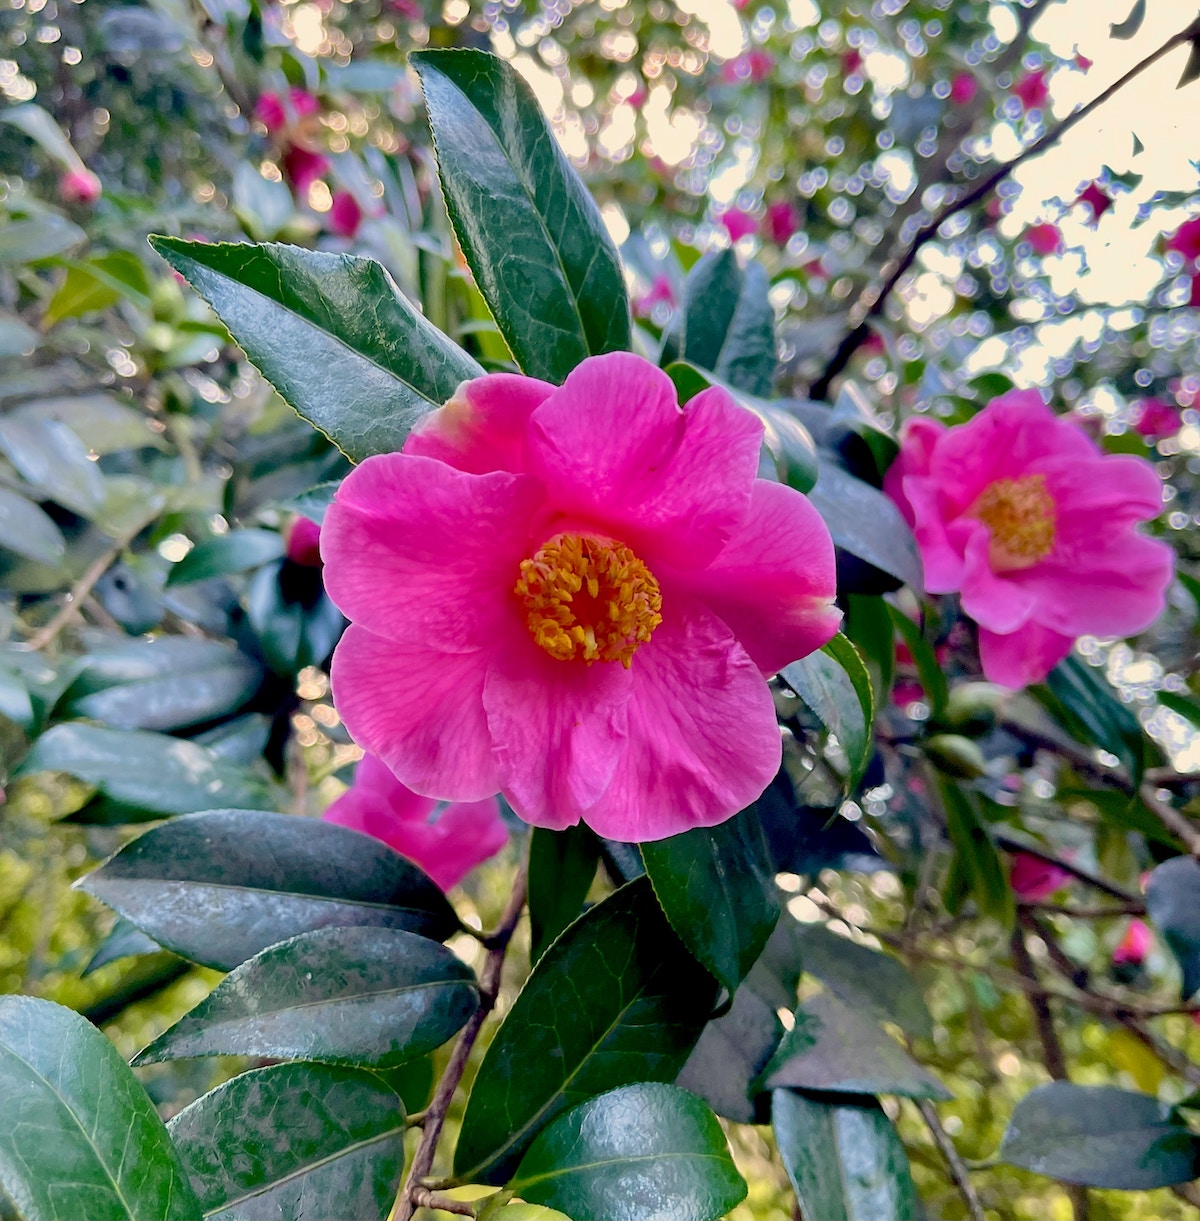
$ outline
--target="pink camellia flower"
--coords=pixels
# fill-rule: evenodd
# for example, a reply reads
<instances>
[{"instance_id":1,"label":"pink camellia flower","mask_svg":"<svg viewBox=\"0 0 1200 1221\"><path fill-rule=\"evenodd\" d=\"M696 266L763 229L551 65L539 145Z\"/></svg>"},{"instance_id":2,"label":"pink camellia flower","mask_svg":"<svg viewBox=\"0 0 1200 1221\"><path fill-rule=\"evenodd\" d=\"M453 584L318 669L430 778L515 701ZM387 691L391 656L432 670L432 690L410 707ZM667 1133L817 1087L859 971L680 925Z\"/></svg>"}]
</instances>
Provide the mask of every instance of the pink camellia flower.
<instances>
[{"instance_id":1,"label":"pink camellia flower","mask_svg":"<svg viewBox=\"0 0 1200 1221\"><path fill-rule=\"evenodd\" d=\"M284 178L299 195L306 194L310 186L322 177L329 170L329 161L324 155L299 145L293 145L286 149L282 158L281 167Z\"/></svg>"},{"instance_id":2,"label":"pink camellia flower","mask_svg":"<svg viewBox=\"0 0 1200 1221\"><path fill-rule=\"evenodd\" d=\"M1152 945L1153 935L1145 922L1139 919L1132 919L1129 924L1123 938L1113 951L1111 960L1114 965L1126 965L1137 966L1142 964Z\"/></svg>"},{"instance_id":3,"label":"pink camellia flower","mask_svg":"<svg viewBox=\"0 0 1200 1221\"><path fill-rule=\"evenodd\" d=\"M351 735L418 793L444 800L476 800L500 791L525 821L558 830L583 820L603 837L642 842L721 822L759 796L780 766L781 741L765 676L819 647L836 632L834 548L824 523L806 498L786 486L756 478L764 427L721 388L706 389L681 408L668 376L639 355L611 353L585 359L559 387L519 375L493 374L465 383L447 405L425 417L400 452L367 458L345 478L325 519L322 541L327 592L352 621L335 653L331 672L336 705Z\"/></svg>"},{"instance_id":4,"label":"pink camellia flower","mask_svg":"<svg viewBox=\"0 0 1200 1221\"><path fill-rule=\"evenodd\" d=\"M1039 110L1044 108L1049 98L1048 78L1048 68L1039 68L1024 75L1012 86L1012 93L1020 100L1025 111Z\"/></svg>"},{"instance_id":5,"label":"pink camellia flower","mask_svg":"<svg viewBox=\"0 0 1200 1221\"><path fill-rule=\"evenodd\" d=\"M1029 853L1017 851L1012 856L1009 878L1011 889L1018 898L1030 901L1045 899L1068 883L1073 877L1068 871Z\"/></svg>"},{"instance_id":6,"label":"pink camellia flower","mask_svg":"<svg viewBox=\"0 0 1200 1221\"><path fill-rule=\"evenodd\" d=\"M331 804L323 819L377 838L419 866L442 890L449 890L476 866L500 851L509 838L495 798L439 806L437 800L417 795L401 783L381 760L367 753L358 765L353 786Z\"/></svg>"},{"instance_id":7,"label":"pink camellia flower","mask_svg":"<svg viewBox=\"0 0 1200 1221\"><path fill-rule=\"evenodd\" d=\"M769 77L775 66L775 58L771 53L760 48L753 48L727 61L721 67L721 77L726 84L737 84L748 80L756 84L761 83Z\"/></svg>"},{"instance_id":8,"label":"pink camellia flower","mask_svg":"<svg viewBox=\"0 0 1200 1221\"><path fill-rule=\"evenodd\" d=\"M1143 437L1161 437L1174 436L1181 428L1181 416L1178 407L1164 400L1157 398L1142 399L1136 406L1137 413L1133 428Z\"/></svg>"},{"instance_id":9,"label":"pink camellia flower","mask_svg":"<svg viewBox=\"0 0 1200 1221\"><path fill-rule=\"evenodd\" d=\"M952 104L960 106L968 104L974 100L977 95L979 86L976 77L970 72L963 71L954 75L950 82L949 99Z\"/></svg>"},{"instance_id":10,"label":"pink camellia flower","mask_svg":"<svg viewBox=\"0 0 1200 1221\"><path fill-rule=\"evenodd\" d=\"M765 215L765 227L767 234L776 245L784 246L800 227L800 213L791 201L782 200L772 203L767 207Z\"/></svg>"},{"instance_id":11,"label":"pink camellia flower","mask_svg":"<svg viewBox=\"0 0 1200 1221\"><path fill-rule=\"evenodd\" d=\"M316 96L300 88L292 88L285 97L276 92L266 92L260 95L255 107L254 115L267 129L268 133L275 134L297 121L314 118L320 111L320 102Z\"/></svg>"},{"instance_id":12,"label":"pink camellia flower","mask_svg":"<svg viewBox=\"0 0 1200 1221\"><path fill-rule=\"evenodd\" d=\"M1059 253L1063 247L1062 233L1056 225L1047 222L1031 226L1022 234L1023 238L1031 247L1036 254L1044 256Z\"/></svg>"},{"instance_id":13,"label":"pink camellia flower","mask_svg":"<svg viewBox=\"0 0 1200 1221\"><path fill-rule=\"evenodd\" d=\"M1113 200L1102 188L1097 182L1093 181L1076 197L1075 203L1087 205L1092 211L1093 222L1098 221L1101 216L1113 206Z\"/></svg>"},{"instance_id":14,"label":"pink camellia flower","mask_svg":"<svg viewBox=\"0 0 1200 1221\"><path fill-rule=\"evenodd\" d=\"M970 422L951 428L929 418L912 418L903 429L901 450L883 485L915 530L929 593L960 592L962 609L979 625L980 656L986 678L1016 689L1045 678L1079 635L1125 636L1145 629L1161 612L1173 569L1173 551L1167 544L1140 535L1134 525L1159 515L1162 502L1161 482L1149 462L1127 455L1105 455L1072 418L1056 416L1033 390L1013 391L993 401Z\"/></svg>"},{"instance_id":15,"label":"pink camellia flower","mask_svg":"<svg viewBox=\"0 0 1200 1221\"><path fill-rule=\"evenodd\" d=\"M329 215L329 228L336 235L351 239L356 236L364 217L363 211L352 192L346 191L339 191L333 194Z\"/></svg>"},{"instance_id":16,"label":"pink camellia flower","mask_svg":"<svg viewBox=\"0 0 1200 1221\"><path fill-rule=\"evenodd\" d=\"M1175 232L1166 238L1164 244L1166 250L1179 252L1186 260L1193 260L1200 256L1200 215L1181 224Z\"/></svg>"},{"instance_id":17,"label":"pink camellia flower","mask_svg":"<svg viewBox=\"0 0 1200 1221\"><path fill-rule=\"evenodd\" d=\"M676 301L675 293L670 279L664 272L656 275L649 289L635 298L633 302L633 310L635 315L639 317L649 317L653 312L655 306L661 303L674 308Z\"/></svg>"},{"instance_id":18,"label":"pink camellia flower","mask_svg":"<svg viewBox=\"0 0 1200 1221\"><path fill-rule=\"evenodd\" d=\"M718 219L728 232L732 241L737 242L742 238L756 233L758 229L758 222L750 213L732 206L721 213Z\"/></svg>"},{"instance_id":19,"label":"pink camellia flower","mask_svg":"<svg viewBox=\"0 0 1200 1221\"><path fill-rule=\"evenodd\" d=\"M65 172L59 179L58 190L59 198L66 203L78 203L92 206L99 200L103 192L102 183L98 176L82 165Z\"/></svg>"},{"instance_id":20,"label":"pink camellia flower","mask_svg":"<svg viewBox=\"0 0 1200 1221\"><path fill-rule=\"evenodd\" d=\"M319 548L321 529L319 524L306 517L296 516L286 535L286 556L292 562L303 567L320 568L323 564Z\"/></svg>"}]
</instances>

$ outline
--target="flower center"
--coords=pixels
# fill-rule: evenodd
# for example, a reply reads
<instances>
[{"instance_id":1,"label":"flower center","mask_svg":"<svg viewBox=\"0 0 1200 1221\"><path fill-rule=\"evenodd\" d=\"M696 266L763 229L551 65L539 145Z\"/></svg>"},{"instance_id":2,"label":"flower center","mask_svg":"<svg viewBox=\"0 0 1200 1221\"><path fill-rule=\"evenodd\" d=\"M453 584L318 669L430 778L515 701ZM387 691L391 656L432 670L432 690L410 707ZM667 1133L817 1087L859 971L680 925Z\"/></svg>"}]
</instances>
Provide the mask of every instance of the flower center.
<instances>
[{"instance_id":1,"label":"flower center","mask_svg":"<svg viewBox=\"0 0 1200 1221\"><path fill-rule=\"evenodd\" d=\"M1020 570L1033 566L1050 554L1054 544L1056 529L1056 508L1043 475L1028 475L1013 479L1001 479L994 482L979 496L966 515L983 522L990 530L989 561L993 570L999 572Z\"/></svg>"},{"instance_id":2,"label":"flower center","mask_svg":"<svg viewBox=\"0 0 1200 1221\"><path fill-rule=\"evenodd\" d=\"M623 543L575 534L561 534L548 541L532 557L521 562L520 575L514 589L524 607L528 629L535 642L556 660L568 661L580 656L589 665L597 661L620 661L627 670L638 647L649 640L662 618L660 586L645 564Z\"/></svg>"}]
</instances>

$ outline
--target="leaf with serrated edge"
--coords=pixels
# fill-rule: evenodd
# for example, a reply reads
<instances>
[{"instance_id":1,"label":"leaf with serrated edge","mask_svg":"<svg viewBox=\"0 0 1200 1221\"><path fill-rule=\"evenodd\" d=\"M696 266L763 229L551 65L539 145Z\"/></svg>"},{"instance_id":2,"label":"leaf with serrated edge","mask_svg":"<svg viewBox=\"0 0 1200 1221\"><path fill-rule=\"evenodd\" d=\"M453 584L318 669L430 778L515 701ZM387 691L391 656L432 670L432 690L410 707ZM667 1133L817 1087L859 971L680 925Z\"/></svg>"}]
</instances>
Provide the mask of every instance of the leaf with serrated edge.
<instances>
[{"instance_id":1,"label":"leaf with serrated edge","mask_svg":"<svg viewBox=\"0 0 1200 1221\"><path fill-rule=\"evenodd\" d=\"M179 1221L198 1221L201 1212L183 1168L152 1102L109 1040L78 1014L44 1000L14 996L0 998L0 1096L3 1100L3 1118L0 1122L0 1204L6 1195L23 1221Z\"/></svg>"},{"instance_id":2,"label":"leaf with serrated edge","mask_svg":"<svg viewBox=\"0 0 1200 1221\"><path fill-rule=\"evenodd\" d=\"M273 945L231 972L211 994L134 1058L136 1064L207 1055L242 1055L388 1068L420 1056L444 1043L464 1024L478 1004L478 989L472 972L444 946L407 932L377 928L325 928Z\"/></svg>"}]
</instances>

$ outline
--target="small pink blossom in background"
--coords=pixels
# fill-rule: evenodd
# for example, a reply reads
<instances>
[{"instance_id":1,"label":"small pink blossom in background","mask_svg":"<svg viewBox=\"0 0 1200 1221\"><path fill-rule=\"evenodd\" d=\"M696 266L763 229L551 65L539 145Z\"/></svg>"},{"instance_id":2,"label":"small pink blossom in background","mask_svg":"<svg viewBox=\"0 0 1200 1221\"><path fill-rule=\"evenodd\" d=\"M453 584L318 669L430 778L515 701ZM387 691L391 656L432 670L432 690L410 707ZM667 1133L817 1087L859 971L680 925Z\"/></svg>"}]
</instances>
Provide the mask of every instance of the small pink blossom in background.
<instances>
[{"instance_id":1,"label":"small pink blossom in background","mask_svg":"<svg viewBox=\"0 0 1200 1221\"><path fill-rule=\"evenodd\" d=\"M1166 250L1178 252L1187 260L1193 260L1200 256L1200 215L1181 224L1174 232L1165 239L1164 245Z\"/></svg>"},{"instance_id":2,"label":"small pink blossom in background","mask_svg":"<svg viewBox=\"0 0 1200 1221\"><path fill-rule=\"evenodd\" d=\"M1092 212L1093 222L1098 221L1101 216L1113 206L1113 200L1096 181L1092 181L1076 198L1075 203L1089 206Z\"/></svg>"},{"instance_id":3,"label":"small pink blossom in background","mask_svg":"<svg viewBox=\"0 0 1200 1221\"><path fill-rule=\"evenodd\" d=\"M1179 409L1173 404L1159 398L1148 398L1139 401L1136 405L1137 411L1134 427L1138 434L1144 437L1163 437L1174 436L1180 429L1182 423Z\"/></svg>"},{"instance_id":4,"label":"small pink blossom in background","mask_svg":"<svg viewBox=\"0 0 1200 1221\"><path fill-rule=\"evenodd\" d=\"M1030 901L1037 901L1047 898L1072 880L1072 875L1066 870L1031 854L1017 851L1012 856L1009 878L1011 888L1017 897Z\"/></svg>"},{"instance_id":5,"label":"small pink blossom in background","mask_svg":"<svg viewBox=\"0 0 1200 1221\"><path fill-rule=\"evenodd\" d=\"M782 247L799 230L801 220L799 211L791 201L781 200L768 205L765 215L765 229L771 241Z\"/></svg>"},{"instance_id":6,"label":"small pink blossom in background","mask_svg":"<svg viewBox=\"0 0 1200 1221\"><path fill-rule=\"evenodd\" d=\"M383 842L420 867L443 891L452 888L472 869L501 850L509 838L495 797L447 805L439 811L435 799L419 796L402 784L380 760L368 754L358 763L353 786L333 802L324 815L324 820L367 834Z\"/></svg>"},{"instance_id":7,"label":"small pink blossom in background","mask_svg":"<svg viewBox=\"0 0 1200 1221\"><path fill-rule=\"evenodd\" d=\"M649 290L634 298L633 307L635 315L639 317L649 317L653 312L655 306L661 303L673 307L676 303L675 293L670 278L665 274L661 273L654 278Z\"/></svg>"},{"instance_id":8,"label":"small pink blossom in background","mask_svg":"<svg viewBox=\"0 0 1200 1221\"><path fill-rule=\"evenodd\" d=\"M758 233L758 221L749 213L739 208L728 208L718 216L718 220L726 229L732 241L737 242L743 237Z\"/></svg>"},{"instance_id":9,"label":"small pink blossom in background","mask_svg":"<svg viewBox=\"0 0 1200 1221\"><path fill-rule=\"evenodd\" d=\"M1044 256L1059 253L1063 247L1062 233L1056 225L1047 222L1032 226L1025 230L1022 237L1032 248L1036 254Z\"/></svg>"},{"instance_id":10,"label":"small pink blossom in background","mask_svg":"<svg viewBox=\"0 0 1200 1221\"><path fill-rule=\"evenodd\" d=\"M976 78L972 73L964 71L956 74L950 81L949 99L952 104L961 106L968 104L974 100L978 93L979 84Z\"/></svg>"},{"instance_id":11,"label":"small pink blossom in background","mask_svg":"<svg viewBox=\"0 0 1200 1221\"><path fill-rule=\"evenodd\" d=\"M728 84L737 84L748 80L756 84L764 82L770 75L775 66L775 58L771 53L760 48L752 48L721 65L721 79Z\"/></svg>"},{"instance_id":12,"label":"small pink blossom in background","mask_svg":"<svg viewBox=\"0 0 1200 1221\"><path fill-rule=\"evenodd\" d=\"M1153 935L1145 922L1139 919L1132 919L1129 924L1123 938L1113 951L1111 960L1114 965L1126 965L1137 966L1142 964L1152 945Z\"/></svg>"},{"instance_id":13,"label":"small pink blossom in background","mask_svg":"<svg viewBox=\"0 0 1200 1221\"><path fill-rule=\"evenodd\" d=\"M625 99L626 103L636 109L640 109L646 102L648 98L647 91L643 88L639 87Z\"/></svg>"},{"instance_id":14,"label":"small pink blossom in background","mask_svg":"<svg viewBox=\"0 0 1200 1221\"><path fill-rule=\"evenodd\" d=\"M863 66L863 59L860 51L855 48L851 48L842 55L842 68L845 75L851 75L859 73Z\"/></svg>"},{"instance_id":15,"label":"small pink blossom in background","mask_svg":"<svg viewBox=\"0 0 1200 1221\"><path fill-rule=\"evenodd\" d=\"M351 239L356 236L364 217L363 210L352 192L343 190L333 193L329 215L329 228L336 235Z\"/></svg>"},{"instance_id":16,"label":"small pink blossom in background","mask_svg":"<svg viewBox=\"0 0 1200 1221\"><path fill-rule=\"evenodd\" d=\"M1080 71L1084 73L1088 72L1093 65L1093 61L1081 53L1077 52L1074 57L1073 61L1076 68Z\"/></svg>"},{"instance_id":17,"label":"small pink blossom in background","mask_svg":"<svg viewBox=\"0 0 1200 1221\"><path fill-rule=\"evenodd\" d=\"M306 517L298 516L293 521L287 533L285 546L287 558L299 566L319 568L323 565L319 547L321 528L317 523Z\"/></svg>"},{"instance_id":18,"label":"small pink blossom in background","mask_svg":"<svg viewBox=\"0 0 1200 1221\"><path fill-rule=\"evenodd\" d=\"M322 177L329 170L329 161L324 155L295 144L287 149L282 158L281 167L284 178L300 196L306 194L310 186Z\"/></svg>"},{"instance_id":19,"label":"small pink blossom in background","mask_svg":"<svg viewBox=\"0 0 1200 1221\"><path fill-rule=\"evenodd\" d=\"M103 190L100 178L85 167L81 166L64 173L59 179L58 188L59 197L63 202L93 205L101 198Z\"/></svg>"},{"instance_id":20,"label":"small pink blossom in background","mask_svg":"<svg viewBox=\"0 0 1200 1221\"><path fill-rule=\"evenodd\" d=\"M1162 485L1150 462L1128 455L1106 455L1071 417L1057 417L1033 390L1011 392L993 401L970 422L950 428L925 416L909 420L903 430L900 454L887 473L884 488L913 527L924 564L926 589L932 593L960 592L963 611L978 623L981 664L987 679L1013 689L1041 681L1066 654L1079 635L1126 636L1146 629L1162 611L1173 570L1173 550L1166 544L1139 534L1135 525L1158 516L1162 506Z\"/></svg>"},{"instance_id":21,"label":"small pink blossom in background","mask_svg":"<svg viewBox=\"0 0 1200 1221\"><path fill-rule=\"evenodd\" d=\"M1190 278L1189 298L1187 304L1191 307L1200 307L1200 274L1193 274Z\"/></svg>"},{"instance_id":22,"label":"small pink blossom in background","mask_svg":"<svg viewBox=\"0 0 1200 1221\"><path fill-rule=\"evenodd\" d=\"M288 93L286 100L276 92L264 92L259 98L253 115L264 124L270 134L277 133L294 121L314 117L319 114L321 108L319 100L316 96L300 88L292 88Z\"/></svg>"},{"instance_id":23,"label":"small pink blossom in background","mask_svg":"<svg viewBox=\"0 0 1200 1221\"><path fill-rule=\"evenodd\" d=\"M424 13L422 6L414 0L387 0L387 7L394 13L412 21L419 21L424 19Z\"/></svg>"},{"instance_id":24,"label":"small pink blossom in background","mask_svg":"<svg viewBox=\"0 0 1200 1221\"><path fill-rule=\"evenodd\" d=\"M352 737L417 793L447 801L474 801L500 791L524 821L559 830L583 820L602 836L639 843L722 822L759 796L780 767L781 740L766 676L821 646L838 630L834 552L828 530L808 499L783 484L758 479L763 424L717 386L680 405L672 381L650 361L626 352L585 358L560 387L514 374L493 374L465 383L445 406L423 418L399 453L366 458L342 482L321 531L326 588L351 622L336 650L331 675L336 706Z\"/></svg>"},{"instance_id":25,"label":"small pink blossom in background","mask_svg":"<svg viewBox=\"0 0 1200 1221\"><path fill-rule=\"evenodd\" d=\"M883 337L879 332L871 330L860 345L860 350L863 354L874 355L878 355L886 352L886 345Z\"/></svg>"},{"instance_id":26,"label":"small pink blossom in background","mask_svg":"<svg viewBox=\"0 0 1200 1221\"><path fill-rule=\"evenodd\" d=\"M1022 75L1012 87L1012 93L1020 100L1025 111L1044 109L1049 97L1048 79L1048 69L1040 68Z\"/></svg>"}]
</instances>

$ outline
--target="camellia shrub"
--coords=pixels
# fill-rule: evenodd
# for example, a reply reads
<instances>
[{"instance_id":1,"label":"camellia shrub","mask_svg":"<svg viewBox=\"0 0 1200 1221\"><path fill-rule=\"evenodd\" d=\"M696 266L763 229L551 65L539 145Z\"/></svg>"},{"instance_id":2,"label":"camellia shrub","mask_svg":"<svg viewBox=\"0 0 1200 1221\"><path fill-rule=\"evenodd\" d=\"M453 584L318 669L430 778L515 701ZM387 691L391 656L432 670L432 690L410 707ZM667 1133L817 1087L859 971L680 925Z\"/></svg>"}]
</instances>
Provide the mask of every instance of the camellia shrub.
<instances>
[{"instance_id":1,"label":"camellia shrub","mask_svg":"<svg viewBox=\"0 0 1200 1221\"><path fill-rule=\"evenodd\" d=\"M896 1L725 13L743 39L728 57L668 5L486 6L206 4L196 14L91 1L96 17L18 4L3 34L23 58L0 61L0 144L23 162L0 196L0 550L5 592L0 664L0 1216L34 1220L276 1217L601 1221L1193 1215L1200 1195L1200 850L1193 477L1200 468L1195 357L1196 199L1152 192L1146 206L1186 208L1161 243L1163 281L1145 310L1104 313L1109 344L1079 345L1038 387L1016 367L1035 342L1019 319L1087 312L1052 289L1039 261L1063 257L1065 214L1086 207L1093 222L1141 184L1108 171L1016 239L1001 233L1013 172L1155 64L1200 78L1200 12L1057 126L1043 120L1055 68L1025 46L1039 4L1022 6L1004 43L986 6ZM923 250L958 266L944 315L918 326L911 307ZM687 159L652 165L662 88L697 135ZM711 119L762 156L728 192ZM1007 162L978 139L988 100L1021 137ZM634 165L612 131L637 113L652 145ZM974 343L1001 338L1013 372L971 366ZM549 67L571 105L548 117L534 89ZM903 191L889 151L900 141L926 162ZM909 92L883 89L895 44L915 71ZM1111 29L1128 41L1147 19L1144 0Z\"/></svg>"}]
</instances>

